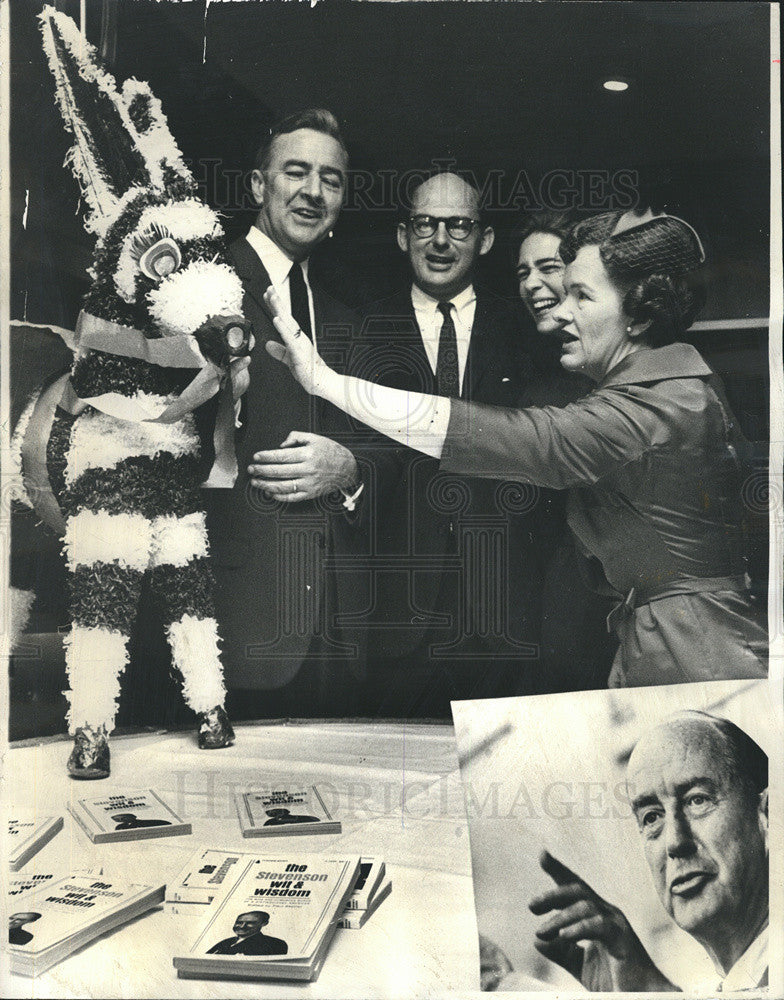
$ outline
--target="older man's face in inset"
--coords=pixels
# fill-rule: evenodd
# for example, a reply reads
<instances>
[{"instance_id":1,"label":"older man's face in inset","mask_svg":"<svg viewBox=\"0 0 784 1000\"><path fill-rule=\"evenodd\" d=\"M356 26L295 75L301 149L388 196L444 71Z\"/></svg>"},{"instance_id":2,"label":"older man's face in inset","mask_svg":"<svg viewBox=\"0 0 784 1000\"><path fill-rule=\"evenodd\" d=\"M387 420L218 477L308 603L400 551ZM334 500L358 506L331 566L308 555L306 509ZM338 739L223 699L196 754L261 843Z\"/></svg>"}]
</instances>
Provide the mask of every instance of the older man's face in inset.
<instances>
[{"instance_id":1,"label":"older man's face in inset","mask_svg":"<svg viewBox=\"0 0 784 1000\"><path fill-rule=\"evenodd\" d=\"M644 849L659 897L678 926L702 941L733 934L767 911L768 860L767 855L767 815L764 799L747 791L722 754L725 747L723 735L708 721L684 718L657 728L640 740L630 759L627 778Z\"/></svg>"}]
</instances>

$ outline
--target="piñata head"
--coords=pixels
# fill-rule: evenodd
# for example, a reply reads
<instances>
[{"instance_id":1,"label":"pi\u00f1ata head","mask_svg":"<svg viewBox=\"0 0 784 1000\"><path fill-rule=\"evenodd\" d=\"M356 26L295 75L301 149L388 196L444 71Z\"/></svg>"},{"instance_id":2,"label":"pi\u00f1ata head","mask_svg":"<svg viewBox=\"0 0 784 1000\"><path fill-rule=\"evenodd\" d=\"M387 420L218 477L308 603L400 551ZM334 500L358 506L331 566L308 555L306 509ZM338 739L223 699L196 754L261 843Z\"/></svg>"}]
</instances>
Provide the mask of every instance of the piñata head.
<instances>
[{"instance_id":1,"label":"pi\u00f1ata head","mask_svg":"<svg viewBox=\"0 0 784 1000\"><path fill-rule=\"evenodd\" d=\"M84 40L71 19L47 6L40 17L46 54L55 79L57 100L66 126L76 140L66 159L78 179L87 208L85 227L99 237L90 273L93 283L84 302L88 315L107 322L106 332L117 333L116 326L132 328L151 338L195 335L205 357L222 365L230 357L248 353L249 330L242 318L242 285L225 258L223 229L217 214L198 198L195 182L170 132L160 104L147 84L130 78L119 90L113 77L100 64L95 49Z\"/></svg>"}]
</instances>

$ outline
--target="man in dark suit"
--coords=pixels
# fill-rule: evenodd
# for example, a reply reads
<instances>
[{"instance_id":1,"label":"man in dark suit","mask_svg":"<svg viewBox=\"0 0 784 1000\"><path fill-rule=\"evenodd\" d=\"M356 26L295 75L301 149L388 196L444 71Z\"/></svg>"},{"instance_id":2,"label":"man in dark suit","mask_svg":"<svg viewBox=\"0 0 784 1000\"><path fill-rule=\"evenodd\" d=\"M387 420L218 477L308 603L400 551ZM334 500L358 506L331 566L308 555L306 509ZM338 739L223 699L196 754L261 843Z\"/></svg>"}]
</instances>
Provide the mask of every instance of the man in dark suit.
<instances>
[{"instance_id":1,"label":"man in dark suit","mask_svg":"<svg viewBox=\"0 0 784 1000\"><path fill-rule=\"evenodd\" d=\"M266 341L279 338L263 305L263 293L272 284L322 352L335 358L330 343L350 331L355 318L309 281L309 254L330 232L338 216L345 187L348 158L338 124L330 112L312 108L277 124L257 154L250 187L260 211L249 233L229 247L231 259L244 285L243 313L253 326L255 341L247 371L250 385L243 399L236 442L239 476L232 491L208 491L210 533L217 584L217 607L232 714L312 714L320 710L313 694L326 683L325 662L339 662L351 652L326 626L339 580L326 574L325 561L350 515L361 480L351 450L333 439L347 423L338 411L310 398L282 374L265 349Z\"/></svg>"},{"instance_id":2,"label":"man in dark suit","mask_svg":"<svg viewBox=\"0 0 784 1000\"><path fill-rule=\"evenodd\" d=\"M287 955L288 947L286 942L280 939L262 934L262 930L269 922L269 914L264 911L249 911L249 912L238 915L233 926L234 936L222 940L209 949L208 954L230 955L234 954L249 955Z\"/></svg>"},{"instance_id":3,"label":"man in dark suit","mask_svg":"<svg viewBox=\"0 0 784 1000\"><path fill-rule=\"evenodd\" d=\"M548 499L534 488L440 474L437 461L387 441L379 442L363 505L374 515L373 602L368 621L369 700L382 715L450 716L450 699L531 693L537 689L543 561L547 553ZM430 178L414 190L409 212L397 228L397 241L411 265L413 285L365 311L361 349L354 352L353 375L399 388L509 406L524 405L527 390L536 380L515 306L474 286L477 263L493 246L494 231L482 221L477 191L454 173L440 173Z\"/></svg>"}]
</instances>

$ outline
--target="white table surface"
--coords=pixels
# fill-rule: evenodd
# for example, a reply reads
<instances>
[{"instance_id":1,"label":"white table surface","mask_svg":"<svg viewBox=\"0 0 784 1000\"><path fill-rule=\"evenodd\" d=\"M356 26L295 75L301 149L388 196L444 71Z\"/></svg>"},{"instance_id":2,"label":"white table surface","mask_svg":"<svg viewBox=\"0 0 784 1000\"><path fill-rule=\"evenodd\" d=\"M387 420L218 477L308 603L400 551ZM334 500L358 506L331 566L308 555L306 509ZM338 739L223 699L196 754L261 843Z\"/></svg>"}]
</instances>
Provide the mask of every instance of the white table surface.
<instances>
[{"instance_id":1,"label":"white table surface","mask_svg":"<svg viewBox=\"0 0 784 1000\"><path fill-rule=\"evenodd\" d=\"M105 781L79 782L67 778L64 767L71 745L63 739L12 748L6 759L4 801L13 809L34 809L40 814L64 815L65 828L19 871L20 876L48 871L64 875L82 866L101 865L106 876L151 884L173 879L197 847L264 852L283 840L242 839L231 795L245 785L321 783L342 824L342 834L286 838L286 844L305 853L376 855L385 859L393 885L392 893L361 931L338 929L319 979L312 984L258 983L178 979L171 958L184 949L196 917L172 912L171 906L162 906L94 941L34 980L3 973L3 997L283 997L291 995L336 998L478 996L478 951L467 827L452 728L438 725L321 722L285 724L240 724L234 746L220 751L199 751L192 732L112 738L112 776ZM193 835L94 846L67 812L68 800L147 786L161 793L173 808L192 823Z\"/></svg>"}]
</instances>

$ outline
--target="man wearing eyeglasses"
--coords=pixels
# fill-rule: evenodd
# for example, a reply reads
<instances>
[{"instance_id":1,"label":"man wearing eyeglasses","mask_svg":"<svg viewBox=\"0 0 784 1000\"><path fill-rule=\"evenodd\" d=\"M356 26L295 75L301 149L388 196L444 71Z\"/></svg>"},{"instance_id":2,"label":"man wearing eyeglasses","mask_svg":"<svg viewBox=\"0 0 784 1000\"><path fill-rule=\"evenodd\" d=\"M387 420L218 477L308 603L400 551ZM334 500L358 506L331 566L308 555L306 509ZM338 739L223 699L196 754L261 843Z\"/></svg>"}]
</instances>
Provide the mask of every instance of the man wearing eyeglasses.
<instances>
[{"instance_id":1,"label":"man wearing eyeglasses","mask_svg":"<svg viewBox=\"0 0 784 1000\"><path fill-rule=\"evenodd\" d=\"M443 475L434 460L387 441L378 445L365 505L373 508L375 544L372 571L375 600L368 624L369 705L382 715L450 718L449 700L533 692L541 617L540 532L536 492L522 486ZM356 355L355 373L366 379L404 389L509 406L519 405L532 374L517 313L511 303L475 286L477 264L493 247L494 231L481 216L478 191L455 173L438 173L416 188L397 230L397 243L410 262L412 284L365 311L363 347Z\"/></svg>"}]
</instances>

